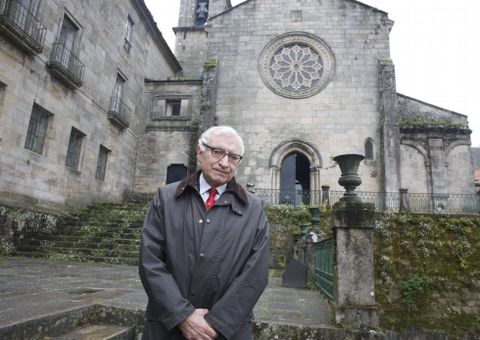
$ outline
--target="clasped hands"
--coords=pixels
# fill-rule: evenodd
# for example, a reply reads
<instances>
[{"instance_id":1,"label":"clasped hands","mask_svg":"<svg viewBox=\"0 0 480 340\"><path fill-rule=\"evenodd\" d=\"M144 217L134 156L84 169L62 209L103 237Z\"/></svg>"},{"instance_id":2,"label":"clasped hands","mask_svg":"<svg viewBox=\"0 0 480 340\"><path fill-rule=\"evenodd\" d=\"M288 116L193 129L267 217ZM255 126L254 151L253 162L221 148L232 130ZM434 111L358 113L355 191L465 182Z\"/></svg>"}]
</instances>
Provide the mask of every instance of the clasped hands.
<instances>
[{"instance_id":1,"label":"clasped hands","mask_svg":"<svg viewBox=\"0 0 480 340\"><path fill-rule=\"evenodd\" d=\"M205 316L208 312L208 309L203 309L199 308L194 310L192 314L179 324L179 327L184 337L188 340L214 340L218 335L214 328L205 320Z\"/></svg>"}]
</instances>

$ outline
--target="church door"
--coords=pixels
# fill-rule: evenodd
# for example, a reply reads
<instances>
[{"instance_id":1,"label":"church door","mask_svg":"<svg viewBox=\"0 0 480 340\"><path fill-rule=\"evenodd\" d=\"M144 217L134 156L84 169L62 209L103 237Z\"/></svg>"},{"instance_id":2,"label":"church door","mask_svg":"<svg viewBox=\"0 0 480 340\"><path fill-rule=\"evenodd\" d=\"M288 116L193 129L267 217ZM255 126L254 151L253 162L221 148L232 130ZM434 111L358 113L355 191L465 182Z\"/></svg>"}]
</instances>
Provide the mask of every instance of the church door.
<instances>
[{"instance_id":1,"label":"church door","mask_svg":"<svg viewBox=\"0 0 480 340\"><path fill-rule=\"evenodd\" d=\"M280 175L280 204L289 204L298 205L302 203L307 204L310 202L309 192L310 190L310 162L303 154L295 152L286 156L282 161Z\"/></svg>"}]
</instances>

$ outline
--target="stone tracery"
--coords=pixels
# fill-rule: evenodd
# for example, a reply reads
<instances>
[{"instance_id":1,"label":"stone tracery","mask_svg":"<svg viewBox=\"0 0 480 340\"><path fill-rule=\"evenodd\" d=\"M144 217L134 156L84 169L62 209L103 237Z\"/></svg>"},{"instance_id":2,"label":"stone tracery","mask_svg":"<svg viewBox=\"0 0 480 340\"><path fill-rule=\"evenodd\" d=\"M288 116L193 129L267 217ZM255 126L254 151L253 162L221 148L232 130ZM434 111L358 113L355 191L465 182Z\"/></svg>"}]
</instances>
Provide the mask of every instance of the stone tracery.
<instances>
[{"instance_id":1,"label":"stone tracery","mask_svg":"<svg viewBox=\"0 0 480 340\"><path fill-rule=\"evenodd\" d=\"M320 79L323 69L322 61L319 55L307 45L294 44L290 46L285 46L272 58L270 68L273 79L283 88L288 90L297 91L303 89L308 89L315 85Z\"/></svg>"},{"instance_id":2,"label":"stone tracery","mask_svg":"<svg viewBox=\"0 0 480 340\"><path fill-rule=\"evenodd\" d=\"M284 97L291 98L307 98L319 92L326 87L333 76L335 63L333 55L329 47L319 38L310 34L302 32L293 32L279 36L268 44L264 49L260 57L259 64L259 70L263 81L272 91Z\"/></svg>"}]
</instances>

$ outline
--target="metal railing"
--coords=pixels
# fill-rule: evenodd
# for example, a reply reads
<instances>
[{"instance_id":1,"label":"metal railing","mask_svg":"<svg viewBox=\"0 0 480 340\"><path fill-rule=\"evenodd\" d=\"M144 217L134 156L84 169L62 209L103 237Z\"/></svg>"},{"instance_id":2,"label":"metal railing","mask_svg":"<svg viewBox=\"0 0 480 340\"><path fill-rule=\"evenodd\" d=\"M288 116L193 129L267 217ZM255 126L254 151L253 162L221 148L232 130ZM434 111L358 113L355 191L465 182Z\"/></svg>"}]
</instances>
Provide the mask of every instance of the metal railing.
<instances>
[{"instance_id":1,"label":"metal railing","mask_svg":"<svg viewBox=\"0 0 480 340\"><path fill-rule=\"evenodd\" d=\"M292 205L297 206L302 204L311 205L321 202L321 191L294 190L265 189L254 188L255 194L261 198L264 203L271 205L276 205L281 204Z\"/></svg>"},{"instance_id":2,"label":"metal railing","mask_svg":"<svg viewBox=\"0 0 480 340\"><path fill-rule=\"evenodd\" d=\"M390 211L407 211L421 213L457 213L480 214L480 195L476 194L440 194L418 193L408 193L404 188L397 192L389 192L385 193L375 192L356 192L364 203L374 203L375 211L379 212ZM345 192L325 190L319 191L291 190L283 190L255 188L251 190L264 201L265 204L272 205L284 204L297 206L301 204L314 205L324 204L328 206L332 206L342 198Z\"/></svg>"},{"instance_id":3,"label":"metal railing","mask_svg":"<svg viewBox=\"0 0 480 340\"><path fill-rule=\"evenodd\" d=\"M404 210L415 212L446 213L463 213L480 214L480 195L470 194L427 194L407 193L404 205Z\"/></svg>"},{"instance_id":4,"label":"metal railing","mask_svg":"<svg viewBox=\"0 0 480 340\"><path fill-rule=\"evenodd\" d=\"M61 76L72 82L74 86L78 87L82 85L83 81L84 71L85 66L73 52L63 43L58 42L53 44L53 48L50 57L49 66L55 68L59 72Z\"/></svg>"},{"instance_id":5,"label":"metal railing","mask_svg":"<svg viewBox=\"0 0 480 340\"><path fill-rule=\"evenodd\" d=\"M396 211L400 211L400 193L395 193L389 192L385 193L379 192L357 192L358 195L363 203L371 203L375 205L375 210L380 212L389 210ZM329 205L332 206L336 203L340 201L343 196L345 192L343 191L329 191Z\"/></svg>"},{"instance_id":6,"label":"metal railing","mask_svg":"<svg viewBox=\"0 0 480 340\"><path fill-rule=\"evenodd\" d=\"M334 300L334 289L333 266L333 238L329 238L321 241L315 244L315 283L323 295L330 300Z\"/></svg>"},{"instance_id":7,"label":"metal railing","mask_svg":"<svg viewBox=\"0 0 480 340\"><path fill-rule=\"evenodd\" d=\"M9 34L15 38L29 49L33 50L34 52L39 53L42 51L45 37L47 29L40 21L30 10L17 0L0 0L0 26L7 30Z\"/></svg>"},{"instance_id":8,"label":"metal railing","mask_svg":"<svg viewBox=\"0 0 480 340\"><path fill-rule=\"evenodd\" d=\"M111 99L110 106L108 114L108 118L114 123L121 127L121 128L125 128L129 126L129 118L131 113L131 109L124 103L121 96L113 96Z\"/></svg>"}]
</instances>

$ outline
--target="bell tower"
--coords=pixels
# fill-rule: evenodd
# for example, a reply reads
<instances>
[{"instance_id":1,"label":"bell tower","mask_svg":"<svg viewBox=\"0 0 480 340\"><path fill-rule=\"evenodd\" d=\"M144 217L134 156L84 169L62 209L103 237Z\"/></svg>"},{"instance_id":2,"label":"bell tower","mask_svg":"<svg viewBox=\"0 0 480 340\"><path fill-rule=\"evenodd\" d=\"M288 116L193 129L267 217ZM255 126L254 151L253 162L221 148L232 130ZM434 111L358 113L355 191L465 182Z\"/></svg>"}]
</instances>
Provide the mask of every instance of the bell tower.
<instances>
[{"instance_id":1,"label":"bell tower","mask_svg":"<svg viewBox=\"0 0 480 340\"><path fill-rule=\"evenodd\" d=\"M207 57L207 34L205 26L209 18L224 11L229 8L231 8L231 4L230 0L181 0L179 15L178 27L173 29L176 35L175 54L183 69L183 76L190 78L200 78L202 73L203 67Z\"/></svg>"}]
</instances>

